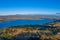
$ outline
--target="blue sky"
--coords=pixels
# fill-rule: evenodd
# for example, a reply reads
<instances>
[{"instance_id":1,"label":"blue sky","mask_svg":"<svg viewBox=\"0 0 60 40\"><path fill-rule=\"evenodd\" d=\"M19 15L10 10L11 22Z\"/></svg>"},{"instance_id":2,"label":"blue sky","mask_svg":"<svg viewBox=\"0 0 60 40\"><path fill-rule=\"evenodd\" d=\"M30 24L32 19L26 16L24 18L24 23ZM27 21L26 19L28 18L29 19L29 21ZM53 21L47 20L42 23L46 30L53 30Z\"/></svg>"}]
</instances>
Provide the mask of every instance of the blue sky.
<instances>
[{"instance_id":1,"label":"blue sky","mask_svg":"<svg viewBox=\"0 0 60 40\"><path fill-rule=\"evenodd\" d=\"M25 14L23 15L28 14L53 14L60 13L60 0L0 0L0 15L10 15L21 14Z\"/></svg>"}]
</instances>

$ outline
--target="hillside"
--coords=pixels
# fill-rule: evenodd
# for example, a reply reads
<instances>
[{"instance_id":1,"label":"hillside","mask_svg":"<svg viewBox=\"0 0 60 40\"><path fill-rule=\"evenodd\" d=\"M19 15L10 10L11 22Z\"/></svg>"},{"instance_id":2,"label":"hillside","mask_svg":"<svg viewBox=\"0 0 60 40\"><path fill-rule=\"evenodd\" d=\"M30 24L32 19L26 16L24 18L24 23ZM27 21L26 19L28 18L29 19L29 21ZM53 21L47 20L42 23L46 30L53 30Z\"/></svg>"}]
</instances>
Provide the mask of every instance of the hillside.
<instances>
[{"instance_id":1,"label":"hillside","mask_svg":"<svg viewBox=\"0 0 60 40\"><path fill-rule=\"evenodd\" d=\"M53 25L53 27L51 23L47 25L29 25L21 26L17 26L6 28L0 30L1 31L0 34L0 39L2 40L6 40L4 39L9 40L19 40L17 39L22 40L31 40L36 38L36 40L46 40L44 39L49 40L60 40L60 30L59 26L54 26L56 24ZM50 24L51 26L49 26ZM47 28L44 28L45 27Z\"/></svg>"}]
</instances>

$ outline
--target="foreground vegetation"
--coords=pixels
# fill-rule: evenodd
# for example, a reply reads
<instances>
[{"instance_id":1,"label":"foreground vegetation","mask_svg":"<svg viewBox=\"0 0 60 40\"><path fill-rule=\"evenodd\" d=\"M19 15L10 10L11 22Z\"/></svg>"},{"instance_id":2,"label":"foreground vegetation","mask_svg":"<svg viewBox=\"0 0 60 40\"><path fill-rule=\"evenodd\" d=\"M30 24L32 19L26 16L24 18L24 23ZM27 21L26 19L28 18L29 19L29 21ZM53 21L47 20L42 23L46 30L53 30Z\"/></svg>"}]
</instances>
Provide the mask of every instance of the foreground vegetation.
<instances>
[{"instance_id":1,"label":"foreground vegetation","mask_svg":"<svg viewBox=\"0 0 60 40\"><path fill-rule=\"evenodd\" d=\"M18 26L11 27L2 29L0 29L0 40L60 40L60 23L56 22L57 23L52 23L41 25L30 25ZM59 25L58 26L58 24L59 24Z\"/></svg>"}]
</instances>

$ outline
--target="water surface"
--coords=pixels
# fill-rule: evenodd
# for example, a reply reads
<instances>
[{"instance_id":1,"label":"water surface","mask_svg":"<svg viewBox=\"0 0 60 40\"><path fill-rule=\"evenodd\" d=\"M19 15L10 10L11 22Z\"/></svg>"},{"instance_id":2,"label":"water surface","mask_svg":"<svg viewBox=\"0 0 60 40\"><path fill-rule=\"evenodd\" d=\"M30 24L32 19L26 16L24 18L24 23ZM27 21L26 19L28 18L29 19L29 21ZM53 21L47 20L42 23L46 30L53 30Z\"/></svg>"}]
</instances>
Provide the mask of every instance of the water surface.
<instances>
[{"instance_id":1,"label":"water surface","mask_svg":"<svg viewBox=\"0 0 60 40\"><path fill-rule=\"evenodd\" d=\"M24 25L34 25L41 24L45 24L51 22L53 22L53 20L49 19L43 19L41 20L15 20L5 21L0 23L0 28L8 27L13 26Z\"/></svg>"}]
</instances>

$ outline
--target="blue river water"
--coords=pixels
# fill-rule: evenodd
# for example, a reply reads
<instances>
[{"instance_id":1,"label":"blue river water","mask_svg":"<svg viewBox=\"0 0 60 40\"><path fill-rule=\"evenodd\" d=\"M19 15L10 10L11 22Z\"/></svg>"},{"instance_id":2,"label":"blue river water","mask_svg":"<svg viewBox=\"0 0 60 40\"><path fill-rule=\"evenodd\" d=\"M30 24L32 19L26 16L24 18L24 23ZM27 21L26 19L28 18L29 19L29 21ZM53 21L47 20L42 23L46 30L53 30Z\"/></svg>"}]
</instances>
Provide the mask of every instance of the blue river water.
<instances>
[{"instance_id":1,"label":"blue river water","mask_svg":"<svg viewBox=\"0 0 60 40\"><path fill-rule=\"evenodd\" d=\"M43 19L39 20L12 20L8 21L0 22L0 28L3 28L13 26L24 25L33 25L44 24L49 23L54 21L55 20L47 19Z\"/></svg>"}]
</instances>

